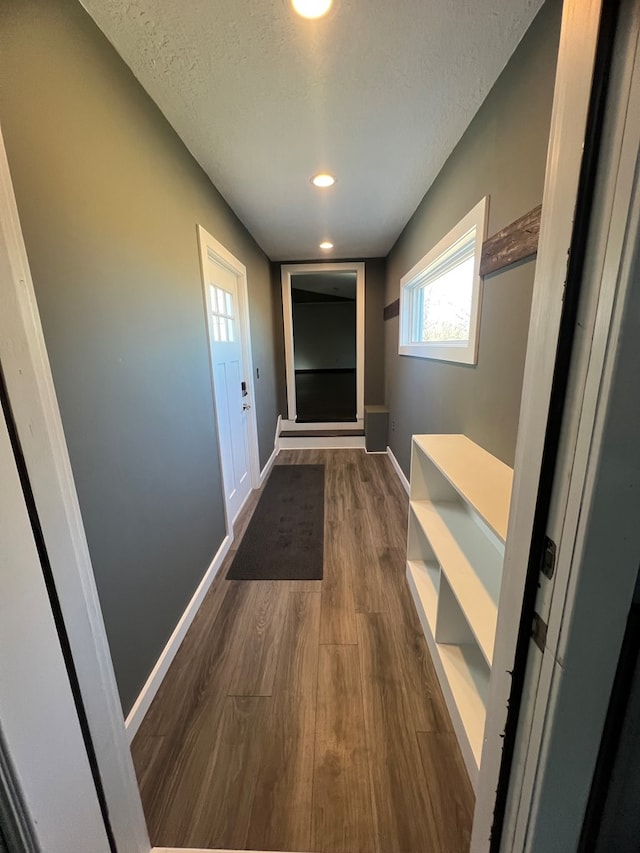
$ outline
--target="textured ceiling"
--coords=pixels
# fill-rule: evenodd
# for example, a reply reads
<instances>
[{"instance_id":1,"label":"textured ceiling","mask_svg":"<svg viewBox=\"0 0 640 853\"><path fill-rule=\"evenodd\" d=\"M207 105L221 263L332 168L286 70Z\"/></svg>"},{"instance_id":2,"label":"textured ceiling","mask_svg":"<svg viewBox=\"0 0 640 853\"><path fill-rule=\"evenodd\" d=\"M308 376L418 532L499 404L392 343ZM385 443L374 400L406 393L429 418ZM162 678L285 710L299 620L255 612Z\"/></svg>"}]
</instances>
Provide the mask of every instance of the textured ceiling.
<instances>
[{"instance_id":1,"label":"textured ceiling","mask_svg":"<svg viewBox=\"0 0 640 853\"><path fill-rule=\"evenodd\" d=\"M336 0L327 17L313 22L296 16L287 0L82 0L84 5L261 247L274 260L328 258L317 247L326 238L336 245L329 258L385 256L471 120L541 6L541 0ZM327 169L339 178L333 189L320 191L309 184L310 175Z\"/></svg>"}]
</instances>

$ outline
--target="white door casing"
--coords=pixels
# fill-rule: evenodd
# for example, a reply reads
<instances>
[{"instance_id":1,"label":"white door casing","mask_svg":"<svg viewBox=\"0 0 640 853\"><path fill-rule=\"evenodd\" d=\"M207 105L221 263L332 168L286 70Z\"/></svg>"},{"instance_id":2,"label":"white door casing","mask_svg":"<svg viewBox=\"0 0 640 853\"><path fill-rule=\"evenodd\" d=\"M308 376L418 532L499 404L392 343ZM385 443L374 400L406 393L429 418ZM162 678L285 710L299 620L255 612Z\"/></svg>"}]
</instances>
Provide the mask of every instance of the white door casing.
<instances>
[{"instance_id":1,"label":"white door casing","mask_svg":"<svg viewBox=\"0 0 640 853\"><path fill-rule=\"evenodd\" d=\"M311 273L356 272L356 418L361 421L364 417L365 326L365 264L361 262L341 262L337 263L307 263L282 265L281 272L286 378L288 419L295 422L297 414L295 380L295 370L291 278L294 274Z\"/></svg>"},{"instance_id":2,"label":"white door casing","mask_svg":"<svg viewBox=\"0 0 640 853\"><path fill-rule=\"evenodd\" d=\"M3 411L0 405L0 584L0 737L5 758L16 771L12 781L22 799L27 831L40 849L53 853L83 853L89 849L98 853L108 853L109 845L59 640ZM54 767L54 776L44 769Z\"/></svg>"},{"instance_id":3,"label":"white door casing","mask_svg":"<svg viewBox=\"0 0 640 853\"><path fill-rule=\"evenodd\" d=\"M234 521L252 489L259 485L259 466L257 440L257 426L254 402L253 370L251 355L246 269L232 254L200 226L198 226L202 275L219 451L227 520L227 532L231 534Z\"/></svg>"},{"instance_id":4,"label":"white door casing","mask_svg":"<svg viewBox=\"0 0 640 853\"><path fill-rule=\"evenodd\" d=\"M491 835L505 729L519 625L514 615L521 613L536 508L563 304L568 257L571 244L591 91L601 5L600 0L565 0L555 84L540 233L517 439L513 489L498 613L495 647L471 844L471 853L483 853L487 848Z\"/></svg>"},{"instance_id":5,"label":"white door casing","mask_svg":"<svg viewBox=\"0 0 640 853\"><path fill-rule=\"evenodd\" d=\"M636 437L640 415L637 390L637 369L640 346L640 300L637 287L640 238L640 116L635 108L640 94L640 1L624 0L620 8L610 76L608 97L581 292L559 459L546 532L558 544L553 580L542 578L535 609L548 624L543 653L533 647L527 663L527 727L519 738L514 789L508 803L504 850L577 849L640 559L640 530L637 523L640 488L640 446Z\"/></svg>"}]
</instances>

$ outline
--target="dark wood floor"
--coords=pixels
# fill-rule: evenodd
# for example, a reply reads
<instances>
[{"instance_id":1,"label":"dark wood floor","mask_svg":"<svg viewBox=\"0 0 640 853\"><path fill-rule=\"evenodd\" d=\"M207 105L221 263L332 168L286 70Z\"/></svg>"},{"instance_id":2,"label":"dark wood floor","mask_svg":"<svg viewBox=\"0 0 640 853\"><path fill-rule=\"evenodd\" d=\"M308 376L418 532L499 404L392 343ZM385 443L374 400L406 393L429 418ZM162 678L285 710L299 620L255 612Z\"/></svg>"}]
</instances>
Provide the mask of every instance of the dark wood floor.
<instances>
[{"instance_id":1,"label":"dark wood floor","mask_svg":"<svg viewBox=\"0 0 640 853\"><path fill-rule=\"evenodd\" d=\"M341 370L295 371L295 378L297 422L315 422L356 421L356 368L349 370Z\"/></svg>"},{"instance_id":2,"label":"dark wood floor","mask_svg":"<svg viewBox=\"0 0 640 853\"><path fill-rule=\"evenodd\" d=\"M151 840L161 846L348 853L462 853L468 849L474 799L404 577L408 501L386 456L369 456L359 450L281 451L276 464L322 463L326 465L324 580L308 582L252 582L223 580L233 555L229 555L196 617L134 741L132 749ZM259 496L255 494L236 525L236 548Z\"/></svg>"}]
</instances>

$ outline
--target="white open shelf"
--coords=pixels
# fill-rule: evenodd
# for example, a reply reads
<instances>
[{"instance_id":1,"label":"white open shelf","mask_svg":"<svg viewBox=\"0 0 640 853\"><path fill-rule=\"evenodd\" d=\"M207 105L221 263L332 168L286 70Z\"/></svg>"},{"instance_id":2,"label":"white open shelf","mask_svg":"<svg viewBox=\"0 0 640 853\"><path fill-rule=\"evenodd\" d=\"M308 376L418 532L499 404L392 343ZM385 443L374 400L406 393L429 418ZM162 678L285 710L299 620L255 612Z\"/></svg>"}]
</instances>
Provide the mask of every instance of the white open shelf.
<instances>
[{"instance_id":1,"label":"white open shelf","mask_svg":"<svg viewBox=\"0 0 640 853\"><path fill-rule=\"evenodd\" d=\"M428 457L446 480L450 482L467 504L475 509L487 525L504 544L506 538L513 476L513 470L495 457L463 435L433 435L413 435L414 445Z\"/></svg>"},{"instance_id":2,"label":"white open shelf","mask_svg":"<svg viewBox=\"0 0 640 853\"><path fill-rule=\"evenodd\" d=\"M464 507L451 503L438 504L428 501L412 501L411 505L416 518L427 538L475 637L488 665L491 666L497 616L497 606L500 588L503 554L493 541L486 537Z\"/></svg>"},{"instance_id":3,"label":"white open shelf","mask_svg":"<svg viewBox=\"0 0 640 853\"><path fill-rule=\"evenodd\" d=\"M493 653L512 480L512 470L463 435L427 435L413 437L407 565L408 580L472 782L476 784L484 734L488 689Z\"/></svg>"},{"instance_id":4,"label":"white open shelf","mask_svg":"<svg viewBox=\"0 0 640 853\"><path fill-rule=\"evenodd\" d=\"M407 562L408 569L428 620L431 624L435 624L440 580L440 570L438 565L429 564L424 561L415 560Z\"/></svg>"},{"instance_id":5,"label":"white open shelf","mask_svg":"<svg viewBox=\"0 0 640 853\"><path fill-rule=\"evenodd\" d=\"M473 645L440 645L439 650L441 661L454 699L473 752L475 764L479 767L484 732L486 703L488 694L488 681L486 664Z\"/></svg>"}]
</instances>

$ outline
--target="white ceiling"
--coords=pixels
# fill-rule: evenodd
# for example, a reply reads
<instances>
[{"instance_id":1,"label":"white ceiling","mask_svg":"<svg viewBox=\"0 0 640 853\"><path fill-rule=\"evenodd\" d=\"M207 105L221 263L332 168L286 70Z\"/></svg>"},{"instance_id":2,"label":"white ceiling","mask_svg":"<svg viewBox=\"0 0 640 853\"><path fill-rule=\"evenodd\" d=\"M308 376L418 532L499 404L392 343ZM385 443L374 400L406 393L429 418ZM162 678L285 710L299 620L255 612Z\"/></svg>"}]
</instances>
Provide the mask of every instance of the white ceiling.
<instances>
[{"instance_id":1,"label":"white ceiling","mask_svg":"<svg viewBox=\"0 0 640 853\"><path fill-rule=\"evenodd\" d=\"M84 5L271 260L327 258L317 247L324 238L336 244L330 258L385 256L478 109L541 6L540 0L335 0L328 16L316 21L302 19L292 11L289 0L82 0ZM322 191L310 186L310 176L326 169L339 178L334 188Z\"/></svg>"}]
</instances>

